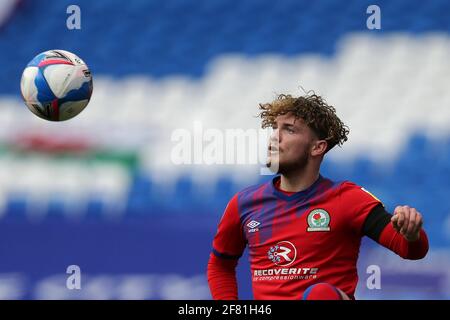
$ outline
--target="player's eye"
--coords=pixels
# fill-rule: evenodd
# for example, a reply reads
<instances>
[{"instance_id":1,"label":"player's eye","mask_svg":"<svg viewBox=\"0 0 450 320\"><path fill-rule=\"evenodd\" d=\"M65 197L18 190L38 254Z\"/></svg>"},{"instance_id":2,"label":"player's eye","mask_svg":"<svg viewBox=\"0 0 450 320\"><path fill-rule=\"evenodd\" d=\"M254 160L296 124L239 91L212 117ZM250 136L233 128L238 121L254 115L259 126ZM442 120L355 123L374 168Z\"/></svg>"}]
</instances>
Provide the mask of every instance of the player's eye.
<instances>
[{"instance_id":1,"label":"player's eye","mask_svg":"<svg viewBox=\"0 0 450 320\"><path fill-rule=\"evenodd\" d=\"M292 128L289 127L284 129L289 133L295 133L295 130Z\"/></svg>"}]
</instances>

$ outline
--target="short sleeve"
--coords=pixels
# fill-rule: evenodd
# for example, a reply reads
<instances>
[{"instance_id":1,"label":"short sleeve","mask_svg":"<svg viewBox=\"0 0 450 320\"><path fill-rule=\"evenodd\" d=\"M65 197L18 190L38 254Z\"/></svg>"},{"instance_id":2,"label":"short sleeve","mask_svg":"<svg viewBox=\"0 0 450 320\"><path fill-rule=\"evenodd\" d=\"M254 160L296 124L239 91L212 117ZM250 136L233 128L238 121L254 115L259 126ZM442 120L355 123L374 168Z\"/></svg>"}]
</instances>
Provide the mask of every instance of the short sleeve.
<instances>
[{"instance_id":1,"label":"short sleeve","mask_svg":"<svg viewBox=\"0 0 450 320\"><path fill-rule=\"evenodd\" d=\"M213 241L213 252L217 257L227 259L238 259L242 254L246 246L246 242L242 226L240 219L238 201L238 195L236 194L230 201L227 206L218 226L218 229Z\"/></svg>"},{"instance_id":2,"label":"short sleeve","mask_svg":"<svg viewBox=\"0 0 450 320\"><path fill-rule=\"evenodd\" d=\"M363 225L367 217L373 208L382 203L377 197L362 187L357 185L354 183L346 181L341 184L340 191L340 205L342 210L347 216L348 222L352 229L359 234L362 234Z\"/></svg>"}]
</instances>

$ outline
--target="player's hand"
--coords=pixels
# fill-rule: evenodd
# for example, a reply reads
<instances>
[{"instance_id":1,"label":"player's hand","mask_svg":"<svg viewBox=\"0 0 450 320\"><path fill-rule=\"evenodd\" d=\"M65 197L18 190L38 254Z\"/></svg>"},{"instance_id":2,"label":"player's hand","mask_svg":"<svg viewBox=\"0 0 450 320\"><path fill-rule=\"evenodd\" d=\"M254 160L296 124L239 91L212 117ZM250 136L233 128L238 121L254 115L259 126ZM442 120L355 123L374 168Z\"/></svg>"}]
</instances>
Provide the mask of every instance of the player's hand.
<instances>
[{"instance_id":1,"label":"player's hand","mask_svg":"<svg viewBox=\"0 0 450 320\"><path fill-rule=\"evenodd\" d=\"M421 214L414 208L407 206L397 206L394 211L394 215L391 219L394 229L398 232L407 240L412 242L418 240L420 236L420 230L423 224L423 219Z\"/></svg>"}]
</instances>

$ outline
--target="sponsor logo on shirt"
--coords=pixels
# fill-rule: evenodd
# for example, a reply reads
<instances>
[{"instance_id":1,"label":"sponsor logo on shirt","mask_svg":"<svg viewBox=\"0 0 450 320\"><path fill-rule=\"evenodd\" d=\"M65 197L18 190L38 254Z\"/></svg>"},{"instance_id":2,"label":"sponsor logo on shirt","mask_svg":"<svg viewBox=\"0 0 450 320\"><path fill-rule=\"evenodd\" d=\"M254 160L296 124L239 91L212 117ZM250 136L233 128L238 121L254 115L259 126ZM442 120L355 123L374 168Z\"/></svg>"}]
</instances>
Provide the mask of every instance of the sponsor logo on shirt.
<instances>
[{"instance_id":1,"label":"sponsor logo on shirt","mask_svg":"<svg viewBox=\"0 0 450 320\"><path fill-rule=\"evenodd\" d=\"M276 268L264 269L259 269L253 270L253 281L293 280L301 280L316 279L319 269L314 267L293 267L287 268L295 262L297 258L297 250L294 244L288 241L281 241L270 247L267 253L268 259L276 265Z\"/></svg>"},{"instance_id":2,"label":"sponsor logo on shirt","mask_svg":"<svg viewBox=\"0 0 450 320\"><path fill-rule=\"evenodd\" d=\"M268 251L268 258L274 263L279 266L288 266L292 264L295 260L297 256L297 251L295 246L291 242L287 241L282 241L271 247Z\"/></svg>"},{"instance_id":3,"label":"sponsor logo on shirt","mask_svg":"<svg viewBox=\"0 0 450 320\"><path fill-rule=\"evenodd\" d=\"M253 281L262 281L285 280L302 280L315 279L317 278L317 274L319 270L318 268L310 268L304 267L306 268L281 268L271 269L253 270Z\"/></svg>"},{"instance_id":4,"label":"sponsor logo on shirt","mask_svg":"<svg viewBox=\"0 0 450 320\"><path fill-rule=\"evenodd\" d=\"M313 209L309 214L307 218L308 226L307 231L310 232L326 231L330 231L329 222L330 224L330 216L328 212L326 210L322 209Z\"/></svg>"}]
</instances>

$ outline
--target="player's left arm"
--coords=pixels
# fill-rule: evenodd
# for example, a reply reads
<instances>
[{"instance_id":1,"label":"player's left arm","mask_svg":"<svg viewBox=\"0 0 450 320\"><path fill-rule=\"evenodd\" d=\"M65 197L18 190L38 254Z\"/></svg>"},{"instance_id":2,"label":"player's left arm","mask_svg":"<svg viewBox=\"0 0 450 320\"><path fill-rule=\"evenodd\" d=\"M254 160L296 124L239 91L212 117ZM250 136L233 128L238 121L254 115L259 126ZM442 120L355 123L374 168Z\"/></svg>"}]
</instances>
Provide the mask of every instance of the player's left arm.
<instances>
[{"instance_id":1,"label":"player's left arm","mask_svg":"<svg viewBox=\"0 0 450 320\"><path fill-rule=\"evenodd\" d=\"M346 181L340 187L340 194L341 206L345 209L344 213L347 215L350 226L362 236L366 235L381 245L387 248L406 259L422 259L427 253L429 248L427 235L422 227L423 223L422 215L416 209L405 206L398 207L394 210L393 215L386 211L381 201L367 190L351 182Z\"/></svg>"},{"instance_id":2,"label":"player's left arm","mask_svg":"<svg viewBox=\"0 0 450 320\"><path fill-rule=\"evenodd\" d=\"M372 209L365 220L363 227L363 233L371 238L383 246L391 250L406 259L413 259L411 260L422 259L427 254L429 247L427 236L423 228L423 219L422 214L415 209L408 206L397 206L392 215L385 210L384 206L380 203Z\"/></svg>"}]
</instances>

